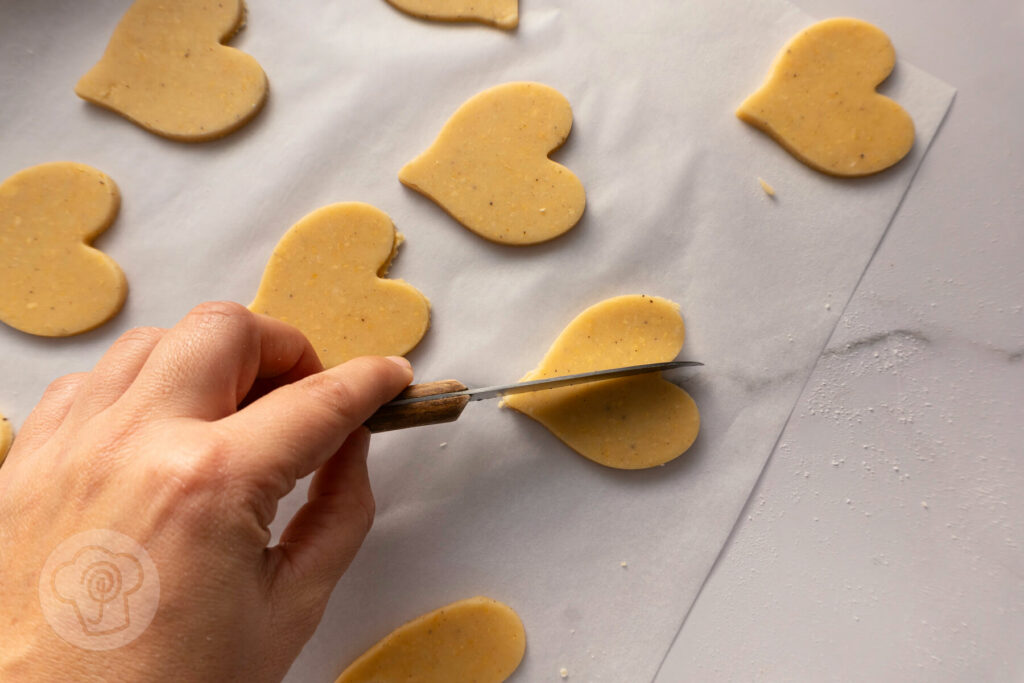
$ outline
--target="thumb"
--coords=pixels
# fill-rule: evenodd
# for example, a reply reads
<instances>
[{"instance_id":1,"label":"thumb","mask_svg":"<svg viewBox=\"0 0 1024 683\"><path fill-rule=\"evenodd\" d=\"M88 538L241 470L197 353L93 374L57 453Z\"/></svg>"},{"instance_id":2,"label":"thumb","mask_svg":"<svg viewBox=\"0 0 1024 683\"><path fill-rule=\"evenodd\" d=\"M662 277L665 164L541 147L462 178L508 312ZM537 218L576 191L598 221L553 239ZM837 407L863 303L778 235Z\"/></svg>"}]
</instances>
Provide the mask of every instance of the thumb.
<instances>
[{"instance_id":1,"label":"thumb","mask_svg":"<svg viewBox=\"0 0 1024 683\"><path fill-rule=\"evenodd\" d=\"M282 534L276 547L268 549L271 585L281 595L284 611L298 610L300 619L315 616L312 628L316 626L334 587L354 559L372 525L375 507L366 464L370 435L366 427L359 427L349 435L339 450L316 471L309 487L308 500L296 513Z\"/></svg>"}]
</instances>

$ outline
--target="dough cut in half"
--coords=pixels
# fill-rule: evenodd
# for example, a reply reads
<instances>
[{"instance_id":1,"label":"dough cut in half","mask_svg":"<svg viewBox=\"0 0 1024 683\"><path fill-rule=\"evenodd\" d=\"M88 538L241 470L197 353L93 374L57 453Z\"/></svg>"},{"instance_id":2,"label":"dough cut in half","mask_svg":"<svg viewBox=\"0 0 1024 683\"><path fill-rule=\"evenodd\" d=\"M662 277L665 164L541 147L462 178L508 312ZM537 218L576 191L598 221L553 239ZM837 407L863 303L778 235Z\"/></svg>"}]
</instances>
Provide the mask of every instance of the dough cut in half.
<instances>
[{"instance_id":1,"label":"dough cut in half","mask_svg":"<svg viewBox=\"0 0 1024 683\"><path fill-rule=\"evenodd\" d=\"M384 279L402 238L386 213L366 203L349 202L330 205L308 215L291 227L275 247L250 310L276 318L295 326L309 338L325 367L330 367L363 355L404 355L416 346L428 329L430 308L427 298L412 286L402 280Z\"/></svg>"},{"instance_id":2,"label":"dough cut in half","mask_svg":"<svg viewBox=\"0 0 1024 683\"><path fill-rule=\"evenodd\" d=\"M456 22L474 21L506 29L515 29L518 25L518 0L386 0L392 5L409 14L423 19Z\"/></svg>"},{"instance_id":3,"label":"dough cut in half","mask_svg":"<svg viewBox=\"0 0 1024 683\"><path fill-rule=\"evenodd\" d=\"M768 134L795 157L813 169L836 176L864 176L879 172L897 163L911 150L915 136L913 120L899 104L876 92L876 87L889 76L895 64L895 51L887 35L870 23L850 18L834 18L814 24L793 38L777 56L766 82L738 108L737 117Z\"/></svg>"},{"instance_id":4,"label":"dough cut in half","mask_svg":"<svg viewBox=\"0 0 1024 683\"><path fill-rule=\"evenodd\" d=\"M505 604L485 597L475 597L451 604L412 620L395 630L357 659L341 674L335 683L454 683L458 682L499 683L506 680L519 666L525 651L525 631L517 614Z\"/></svg>"},{"instance_id":5,"label":"dough cut in half","mask_svg":"<svg viewBox=\"0 0 1024 683\"><path fill-rule=\"evenodd\" d=\"M570 230L581 219L585 206L585 193L582 183L569 169L549 159L548 155L566 140L572 126L572 110L566 98L549 86L531 82L513 82L491 88L476 95L460 107L444 126L437 138L427 150L400 170L399 180L434 201L464 226L482 237L500 244L525 245L548 241Z\"/></svg>"},{"instance_id":6,"label":"dough cut in half","mask_svg":"<svg viewBox=\"0 0 1024 683\"><path fill-rule=\"evenodd\" d=\"M113 180L103 173L86 165L70 162L54 162L27 168L13 175L0 184L0 283L0 321L29 334L48 337L66 337L91 330L110 320L121 310L127 294L127 281L121 269L112 258L91 246L91 242L111 226L120 208L120 194Z\"/></svg>"},{"instance_id":7,"label":"dough cut in half","mask_svg":"<svg viewBox=\"0 0 1024 683\"><path fill-rule=\"evenodd\" d=\"M536 420L578 453L599 464L618 469L642 469L664 464L684 453L695 442L700 426L699 412L693 399L683 390L655 373L589 383L560 388L505 396L502 404ZM585 310L560 334L538 367L520 379L525 381L641 364L673 361L681 350L686 330L677 304L662 298L643 295L628 295L608 299Z\"/></svg>"},{"instance_id":8,"label":"dough cut in half","mask_svg":"<svg viewBox=\"0 0 1024 683\"><path fill-rule=\"evenodd\" d=\"M181 141L202 141L221 137L244 125L260 111L266 99L268 88L266 75L253 56L222 44L236 34L245 24L246 13L243 0L136 0L118 23L100 61L79 80L74 91L85 100L115 112L157 135Z\"/></svg>"}]
</instances>

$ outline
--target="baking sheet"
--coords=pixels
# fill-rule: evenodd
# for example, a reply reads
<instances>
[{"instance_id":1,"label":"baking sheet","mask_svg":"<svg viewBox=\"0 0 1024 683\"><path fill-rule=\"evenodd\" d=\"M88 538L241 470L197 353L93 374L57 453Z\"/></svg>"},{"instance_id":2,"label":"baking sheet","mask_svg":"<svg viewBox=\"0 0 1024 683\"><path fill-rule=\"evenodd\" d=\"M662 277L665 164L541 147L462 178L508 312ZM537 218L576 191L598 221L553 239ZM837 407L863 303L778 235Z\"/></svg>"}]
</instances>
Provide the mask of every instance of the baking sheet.
<instances>
[{"instance_id":1,"label":"baking sheet","mask_svg":"<svg viewBox=\"0 0 1024 683\"><path fill-rule=\"evenodd\" d=\"M827 338L892 217L952 99L953 88L902 61L883 89L912 113L918 138L907 160L877 177L840 181L809 170L731 113L762 80L775 52L812 19L782 0L600 1L522 0L519 31L418 21L377 0L357 2L249 0L248 27L231 43L257 57L271 80L267 109L247 127L224 140L192 146L162 140L75 98L71 87L100 54L128 1L4 2L0 19L0 176L46 161L65 159L91 164L115 178L124 196L122 211L113 228L96 243L123 265L132 289L122 315L98 331L66 340L38 340L0 325L0 411L20 424L52 377L88 368L122 331L136 325L171 325L198 301L221 298L250 302L272 247L287 228L311 210L336 201L364 200L389 213L406 239L390 272L420 288L433 301L432 330L412 355L418 381L454 377L474 386L514 380L533 367L572 317L598 300L625 293L651 293L680 302L689 330L682 357L702 360L707 367L679 376L702 410L702 432L691 452L663 468L637 472L610 471L576 456L538 425L491 402L471 405L458 423L374 437L370 464L379 513L370 538L336 591L318 631L288 676L290 681L329 681L358 654L401 622L453 600L482 593L510 604L524 618L528 653L514 681L558 680L563 666L574 681L643 681L652 678L736 519ZM588 210L576 229L549 244L517 249L492 245L456 225L438 207L397 183L397 169L427 146L456 107L481 89L510 80L538 80L559 89L573 104L575 122L568 144L553 156L580 176L588 192ZM305 498L305 483L279 507L282 522ZM777 188L775 200L760 191L758 176Z\"/></svg>"}]
</instances>

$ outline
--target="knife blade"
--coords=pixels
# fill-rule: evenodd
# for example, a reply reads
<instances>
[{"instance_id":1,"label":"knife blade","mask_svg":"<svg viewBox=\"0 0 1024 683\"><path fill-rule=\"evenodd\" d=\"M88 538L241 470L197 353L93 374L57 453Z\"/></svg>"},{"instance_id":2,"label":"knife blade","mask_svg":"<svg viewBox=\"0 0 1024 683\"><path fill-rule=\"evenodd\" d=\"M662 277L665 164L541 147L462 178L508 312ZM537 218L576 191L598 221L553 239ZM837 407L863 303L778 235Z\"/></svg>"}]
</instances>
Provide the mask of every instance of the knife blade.
<instances>
[{"instance_id":1,"label":"knife blade","mask_svg":"<svg viewBox=\"0 0 1024 683\"><path fill-rule=\"evenodd\" d=\"M384 405L364 423L372 432L388 431L410 427L454 421L470 401L484 400L506 395L550 389L670 370L683 367L696 367L704 364L692 361L672 361L629 366L471 389L457 380L450 380L412 385L390 402Z\"/></svg>"}]
</instances>

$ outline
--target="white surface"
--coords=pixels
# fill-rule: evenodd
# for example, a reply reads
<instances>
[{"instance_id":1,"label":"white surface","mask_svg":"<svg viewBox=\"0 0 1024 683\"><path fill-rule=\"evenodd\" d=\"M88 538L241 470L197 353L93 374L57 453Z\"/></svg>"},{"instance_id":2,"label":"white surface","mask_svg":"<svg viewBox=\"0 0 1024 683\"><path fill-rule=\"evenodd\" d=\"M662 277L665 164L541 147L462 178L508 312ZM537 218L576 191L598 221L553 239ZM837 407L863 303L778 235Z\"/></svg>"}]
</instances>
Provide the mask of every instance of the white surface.
<instances>
[{"instance_id":1,"label":"white surface","mask_svg":"<svg viewBox=\"0 0 1024 683\"><path fill-rule=\"evenodd\" d=\"M685 681L1024 681L1024 497L1024 311L1024 128L1019 124L1024 101L1024 6L1018 0L910 2L882 0L802 0L801 7L819 18L840 15L861 17L886 29L902 57L957 86L957 99L895 220L842 319L729 542L663 666L658 683Z\"/></svg>"},{"instance_id":2,"label":"white surface","mask_svg":"<svg viewBox=\"0 0 1024 683\"><path fill-rule=\"evenodd\" d=\"M703 577L804 378L893 208L913 163L853 189L808 171L724 112L759 82L774 51L804 20L772 3L753 3L751 12L705 11L700 3L661 7L631 19L629 7L591 9L576 26L557 7L524 3L523 26L514 37L486 28L437 27L408 19L379 2L347 8L327 2L312 28L296 11L270 20L274 33L256 27L276 9L254 1L250 26L234 44L256 55L270 75L274 95L267 110L245 130L221 142L191 148L162 141L70 97L69 86L100 51L125 3L26 3L5 5L4 36L5 92L2 113L5 175L29 164L65 157L96 165L119 181L127 201L116 226L100 243L124 265L133 287L127 310L112 325L77 340L37 342L3 330L4 377L31 377L13 385L10 413L18 423L47 378L88 365L120 330L135 324L170 324L199 299L250 299L270 248L286 227L315 207L345 198L368 201L389 212L408 237L393 272L422 288L435 303L434 329L414 357L422 379L449 374L471 382L501 381L531 368L563 325L583 307L610 294L642 289L681 301L691 329L686 351L718 365L691 388L703 407L706 434L727 434L711 448L706 437L687 459L662 473L623 477L571 457L539 428L517 417L477 406L456 426L380 440L374 473L381 513L371 542L338 594L314 643L294 671L294 680L328 678L357 650L402 618L474 592L489 593L518 607L533 635L520 680L554 679L563 664L575 680L647 680ZM482 87L513 78L538 78L560 88L575 105L576 130L557 158L582 176L591 200L584 223L560 241L514 255L481 242L391 180L398 167L429 142L453 107ZM645 254L635 237L656 230L689 256L678 277L660 268L641 274L629 260L607 262L597 254ZM924 131L938 122L910 69L901 69L887 91L910 108ZM475 347L459 348L460 333L480 324L483 300L499 296L512 315L488 320ZM636 518L662 509L672 501L675 525L636 534ZM775 260L751 263L725 247L751 240L755 254L777 251ZM816 225L867 224L861 233L839 230L847 244L808 230ZM769 204L752 180L762 174L781 192L778 205ZM566 53L557 46L598 38L601 50ZM603 72L616 90L597 87L593 71L607 51ZM509 283L527 272L528 283L512 297ZM395 43L416 54L411 79L407 54L394 54ZM751 422L742 430L724 430L741 413ZM765 39L748 64L734 58ZM824 213L814 197L833 199L835 210ZM337 77L324 81L323 64L333 63ZM467 549L467 526L483 540ZM658 81L673 83L668 95L657 96ZM575 496L596 496L602 505L581 504ZM26 357L44 370L26 375ZM459 57L442 66L425 56ZM670 134L635 137L634 128ZM657 249L654 263L664 264L671 254ZM685 676L668 663L662 677ZM608 170L608 158L624 165L626 172ZM575 279L548 279L559 268ZM769 380L743 388L743 377ZM287 49L271 38L295 37ZM434 442L449 441L441 460ZM35 20L36 33L14 20ZM678 63L699 67L680 75Z\"/></svg>"}]
</instances>

